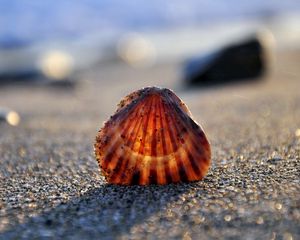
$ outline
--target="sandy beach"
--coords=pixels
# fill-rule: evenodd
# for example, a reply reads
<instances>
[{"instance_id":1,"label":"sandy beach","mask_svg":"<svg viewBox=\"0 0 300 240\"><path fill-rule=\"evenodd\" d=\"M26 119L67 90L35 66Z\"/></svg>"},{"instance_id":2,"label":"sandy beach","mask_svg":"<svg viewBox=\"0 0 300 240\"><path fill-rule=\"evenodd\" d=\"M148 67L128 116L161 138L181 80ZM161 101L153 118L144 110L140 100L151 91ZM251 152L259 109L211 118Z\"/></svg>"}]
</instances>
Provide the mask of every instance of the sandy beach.
<instances>
[{"instance_id":1,"label":"sandy beach","mask_svg":"<svg viewBox=\"0 0 300 240\"><path fill-rule=\"evenodd\" d=\"M260 81L219 86L208 88L186 88L181 80L181 63L164 64L147 68L134 68L118 63L107 63L99 66L95 71L82 74L77 87L69 90L37 86L8 86L0 88L0 104L11 108L20 113L21 119L20 125L15 128L0 122L0 239L140 239L284 239L300 239L300 71L299 67L300 51L281 51L275 54L276 60L270 73ZM103 122L114 112L120 99L129 93L142 87L154 85L171 88L189 107L196 121L202 125L212 146L212 165L208 174L203 181L187 184L143 187L139 186L125 187L107 185L100 173L93 152L94 139Z\"/></svg>"}]
</instances>

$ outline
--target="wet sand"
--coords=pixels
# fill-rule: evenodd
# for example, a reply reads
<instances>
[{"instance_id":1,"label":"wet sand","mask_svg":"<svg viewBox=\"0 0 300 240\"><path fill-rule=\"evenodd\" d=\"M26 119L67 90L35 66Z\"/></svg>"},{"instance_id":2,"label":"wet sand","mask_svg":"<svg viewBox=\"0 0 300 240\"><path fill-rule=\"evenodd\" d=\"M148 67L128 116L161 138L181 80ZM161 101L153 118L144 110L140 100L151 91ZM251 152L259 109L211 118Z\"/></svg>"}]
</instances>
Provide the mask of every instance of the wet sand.
<instances>
[{"instance_id":1,"label":"wet sand","mask_svg":"<svg viewBox=\"0 0 300 240\"><path fill-rule=\"evenodd\" d=\"M38 238L61 239L87 239L91 238L108 239L139 239L143 238L204 239L218 238L231 239L300 239L300 71L299 67L300 53L295 51L277 53L277 61L271 73L259 82L224 86L202 89L187 89L183 87L180 77L180 64L167 64L145 69L135 69L119 64L100 66L95 72L82 75L83 82L74 90L67 91L60 89L36 87L6 87L0 89L0 104L14 109L21 114L22 121L18 127L11 127L4 124L0 124L0 239ZM115 111L117 102L127 94L141 87L153 85L172 88L188 105L196 121L202 125L211 143L213 153L211 170L203 181L188 184L142 187L138 186L124 187L107 185L101 176L93 152L93 142L97 132L103 122Z\"/></svg>"}]
</instances>

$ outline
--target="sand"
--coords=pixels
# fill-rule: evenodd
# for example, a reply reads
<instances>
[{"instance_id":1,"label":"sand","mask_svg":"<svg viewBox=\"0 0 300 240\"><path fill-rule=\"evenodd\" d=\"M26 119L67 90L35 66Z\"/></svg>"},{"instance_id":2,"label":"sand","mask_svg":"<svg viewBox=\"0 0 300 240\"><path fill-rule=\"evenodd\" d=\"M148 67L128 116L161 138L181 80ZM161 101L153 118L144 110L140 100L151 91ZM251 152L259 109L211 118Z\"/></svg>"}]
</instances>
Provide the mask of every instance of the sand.
<instances>
[{"instance_id":1,"label":"sand","mask_svg":"<svg viewBox=\"0 0 300 240\"><path fill-rule=\"evenodd\" d=\"M21 116L21 122L17 128L0 123L0 239L93 239L209 239L213 238L236 239L300 239L300 67L300 52L277 52L277 61L271 73L259 82L224 86L202 89L185 89L180 78L180 64L164 64L150 68L136 69L117 63L103 65L93 72L82 74L80 83L77 88L70 90L29 86L13 86L0 88L0 103L19 112ZM211 143L213 154L212 159L213 163L207 176L203 181L187 184L143 187L139 186L125 187L107 185L100 173L93 152L93 143L97 132L104 122L114 111L119 100L128 93L141 87L155 85L172 88L188 105L194 117L203 127Z\"/></svg>"}]
</instances>

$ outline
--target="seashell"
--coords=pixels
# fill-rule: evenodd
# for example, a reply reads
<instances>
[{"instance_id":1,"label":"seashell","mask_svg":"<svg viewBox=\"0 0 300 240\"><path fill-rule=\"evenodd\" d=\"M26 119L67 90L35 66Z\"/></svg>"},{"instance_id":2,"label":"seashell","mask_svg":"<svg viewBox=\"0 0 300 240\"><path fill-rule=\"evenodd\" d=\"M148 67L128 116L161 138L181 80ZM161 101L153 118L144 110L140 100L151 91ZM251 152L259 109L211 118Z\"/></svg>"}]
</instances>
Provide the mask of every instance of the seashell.
<instances>
[{"instance_id":1,"label":"seashell","mask_svg":"<svg viewBox=\"0 0 300 240\"><path fill-rule=\"evenodd\" d=\"M211 159L211 154L210 145L201 127L192 119L191 114L187 107L171 90L154 87L147 87L132 93L125 97L119 104L116 113L105 123L103 128L98 133L94 147L97 160L107 181L112 184L133 185L163 184L194 181L202 179L206 174L209 168Z\"/></svg>"},{"instance_id":2,"label":"seashell","mask_svg":"<svg viewBox=\"0 0 300 240\"><path fill-rule=\"evenodd\" d=\"M18 125L20 121L20 117L18 113L14 111L9 109L3 108L0 107L0 125L1 123L1 122L5 122L9 124L9 125L16 126Z\"/></svg>"}]
</instances>

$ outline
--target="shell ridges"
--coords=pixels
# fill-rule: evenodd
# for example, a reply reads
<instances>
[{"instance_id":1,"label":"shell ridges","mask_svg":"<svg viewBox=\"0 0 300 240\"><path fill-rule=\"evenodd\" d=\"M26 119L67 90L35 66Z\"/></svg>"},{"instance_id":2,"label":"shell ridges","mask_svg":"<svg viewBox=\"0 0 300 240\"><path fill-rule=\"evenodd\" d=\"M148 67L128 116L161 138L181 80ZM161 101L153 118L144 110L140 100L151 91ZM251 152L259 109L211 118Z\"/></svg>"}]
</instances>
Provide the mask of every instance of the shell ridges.
<instances>
[{"instance_id":1,"label":"shell ridges","mask_svg":"<svg viewBox=\"0 0 300 240\"><path fill-rule=\"evenodd\" d=\"M94 144L96 158L105 177L109 183L125 185L133 185L164 184L180 182L188 182L202 179L206 174L210 165L211 157L211 152L209 143L201 127L192 119L191 114L186 106L171 90L162 88L152 87L147 87L134 92L125 97L120 103L116 112L104 125L97 135L95 146Z\"/></svg>"}]
</instances>

